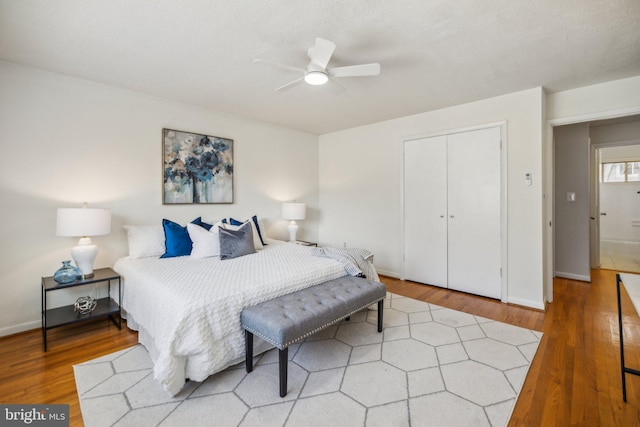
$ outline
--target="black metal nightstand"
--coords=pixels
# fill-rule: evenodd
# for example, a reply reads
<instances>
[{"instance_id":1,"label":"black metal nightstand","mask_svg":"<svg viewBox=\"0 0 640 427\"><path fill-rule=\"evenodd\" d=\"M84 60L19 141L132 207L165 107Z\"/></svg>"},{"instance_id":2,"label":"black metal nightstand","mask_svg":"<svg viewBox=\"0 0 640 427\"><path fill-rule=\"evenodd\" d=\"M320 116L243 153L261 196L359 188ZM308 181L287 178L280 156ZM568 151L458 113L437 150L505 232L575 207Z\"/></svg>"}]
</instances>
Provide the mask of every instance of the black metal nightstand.
<instances>
[{"instance_id":1,"label":"black metal nightstand","mask_svg":"<svg viewBox=\"0 0 640 427\"><path fill-rule=\"evenodd\" d=\"M121 329L122 320L121 313L120 301L122 301L122 293L121 276L119 275L110 268L94 269L94 276L88 279L82 280L80 279L70 283L62 284L55 281L53 277L42 277L42 330L44 346L44 351L47 352L47 330L65 325L81 322L98 318L105 317L111 319L118 328ZM47 306L47 293L54 291L93 284L106 281L108 290L107 297L98 299L95 309L89 313L84 315L74 311L74 304L70 305L48 309ZM118 285L118 301L116 302L110 295L111 281L117 281ZM116 320L115 315L118 315Z\"/></svg>"}]
</instances>

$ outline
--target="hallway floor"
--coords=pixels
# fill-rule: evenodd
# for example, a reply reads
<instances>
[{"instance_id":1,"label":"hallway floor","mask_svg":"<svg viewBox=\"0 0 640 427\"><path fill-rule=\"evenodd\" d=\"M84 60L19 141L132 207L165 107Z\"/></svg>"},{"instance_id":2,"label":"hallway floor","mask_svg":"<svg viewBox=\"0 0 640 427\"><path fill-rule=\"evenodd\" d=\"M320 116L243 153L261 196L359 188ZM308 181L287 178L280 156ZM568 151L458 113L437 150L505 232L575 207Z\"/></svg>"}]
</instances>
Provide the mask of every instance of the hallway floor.
<instances>
[{"instance_id":1,"label":"hallway floor","mask_svg":"<svg viewBox=\"0 0 640 427\"><path fill-rule=\"evenodd\" d=\"M636 273L640 273L640 243L636 242L608 241L602 240L600 247L600 257L601 264L600 268L605 269Z\"/></svg>"}]
</instances>

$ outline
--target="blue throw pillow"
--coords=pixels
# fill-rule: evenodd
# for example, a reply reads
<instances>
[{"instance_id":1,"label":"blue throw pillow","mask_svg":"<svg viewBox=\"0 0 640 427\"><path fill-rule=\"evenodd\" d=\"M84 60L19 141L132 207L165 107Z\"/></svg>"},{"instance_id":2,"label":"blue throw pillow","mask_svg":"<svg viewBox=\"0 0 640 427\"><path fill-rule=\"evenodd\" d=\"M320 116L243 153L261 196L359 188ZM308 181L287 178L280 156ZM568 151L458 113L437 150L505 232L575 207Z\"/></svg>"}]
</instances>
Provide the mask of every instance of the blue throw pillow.
<instances>
[{"instance_id":1,"label":"blue throw pillow","mask_svg":"<svg viewBox=\"0 0 640 427\"><path fill-rule=\"evenodd\" d=\"M253 215L252 220L254 223L260 239L262 243L262 244L266 246L267 244L264 240L263 236L262 235L260 227L257 216Z\"/></svg>"},{"instance_id":2,"label":"blue throw pillow","mask_svg":"<svg viewBox=\"0 0 640 427\"><path fill-rule=\"evenodd\" d=\"M209 224L201 221L199 223L193 222L193 223L198 225L204 228L209 231L213 226L213 224ZM197 220L201 218L199 216L199 218ZM195 219L194 221L196 221Z\"/></svg>"},{"instance_id":3,"label":"blue throw pillow","mask_svg":"<svg viewBox=\"0 0 640 427\"><path fill-rule=\"evenodd\" d=\"M165 236L165 253L160 258L176 257L190 255L192 248L192 242L188 233L187 228L167 219L162 220ZM209 229L213 226L202 222L201 217L198 217L191 222Z\"/></svg>"},{"instance_id":4,"label":"blue throw pillow","mask_svg":"<svg viewBox=\"0 0 640 427\"><path fill-rule=\"evenodd\" d=\"M230 224L235 226L239 226L243 224L244 222L236 220L237 219L231 218L230 219Z\"/></svg>"},{"instance_id":5,"label":"blue throw pillow","mask_svg":"<svg viewBox=\"0 0 640 427\"><path fill-rule=\"evenodd\" d=\"M268 244L265 242L263 237L261 231L257 216L255 215L250 219L252 220L254 224L261 242L263 246ZM239 221L233 218L230 218L230 221L231 225L238 226L243 224L244 222ZM222 221L226 223L224 220Z\"/></svg>"},{"instance_id":6,"label":"blue throw pillow","mask_svg":"<svg viewBox=\"0 0 640 427\"><path fill-rule=\"evenodd\" d=\"M236 230L228 230L223 228L219 228L220 252L220 259L223 260L231 259L246 255L255 253L253 238L253 231L250 224L248 223Z\"/></svg>"}]
</instances>

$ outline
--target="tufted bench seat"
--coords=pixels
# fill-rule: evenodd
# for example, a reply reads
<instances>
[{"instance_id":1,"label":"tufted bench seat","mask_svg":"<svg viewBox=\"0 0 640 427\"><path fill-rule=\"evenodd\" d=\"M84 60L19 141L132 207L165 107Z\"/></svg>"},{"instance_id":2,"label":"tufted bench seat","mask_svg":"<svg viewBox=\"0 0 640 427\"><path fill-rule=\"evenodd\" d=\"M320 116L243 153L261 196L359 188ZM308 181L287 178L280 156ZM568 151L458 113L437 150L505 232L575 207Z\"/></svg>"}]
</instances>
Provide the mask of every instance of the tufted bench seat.
<instances>
[{"instance_id":1,"label":"tufted bench seat","mask_svg":"<svg viewBox=\"0 0 640 427\"><path fill-rule=\"evenodd\" d=\"M383 301L386 295L386 287L381 283L358 277L345 276L261 303L244 309L241 314L241 324L245 331L246 357L245 363L247 372L253 371L253 338L254 334L277 347L279 351L280 396L284 397L287 392L287 379L288 347L298 341L344 319L376 302L378 303L378 332L382 332L383 310Z\"/></svg>"}]
</instances>

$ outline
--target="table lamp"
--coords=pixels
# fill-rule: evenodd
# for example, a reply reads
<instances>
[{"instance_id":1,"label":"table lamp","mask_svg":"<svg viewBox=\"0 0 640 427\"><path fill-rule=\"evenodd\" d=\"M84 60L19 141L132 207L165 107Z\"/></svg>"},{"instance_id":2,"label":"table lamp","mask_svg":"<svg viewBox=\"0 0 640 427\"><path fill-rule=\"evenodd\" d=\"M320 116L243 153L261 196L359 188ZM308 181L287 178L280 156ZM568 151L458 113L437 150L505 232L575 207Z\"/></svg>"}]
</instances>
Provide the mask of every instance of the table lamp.
<instances>
[{"instance_id":1,"label":"table lamp","mask_svg":"<svg viewBox=\"0 0 640 427\"><path fill-rule=\"evenodd\" d=\"M96 236L109 234L111 226L111 214L109 209L88 208L86 201L81 208L57 208L56 236L65 236L80 237L78 245L71 249L71 253L76 265L82 274L81 278L84 279L93 277L93 263L97 255L98 249L96 245L92 243L90 236Z\"/></svg>"},{"instance_id":2,"label":"table lamp","mask_svg":"<svg viewBox=\"0 0 640 427\"><path fill-rule=\"evenodd\" d=\"M282 208L282 217L287 220L290 220L290 224L288 225L289 241L294 243L296 240L296 235L299 227L296 223L296 220L304 220L306 215L306 205L302 203L288 202L290 203L283 203Z\"/></svg>"}]
</instances>

